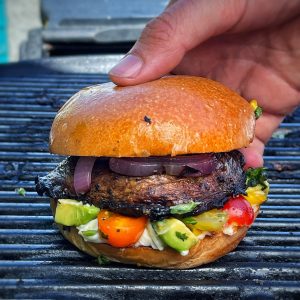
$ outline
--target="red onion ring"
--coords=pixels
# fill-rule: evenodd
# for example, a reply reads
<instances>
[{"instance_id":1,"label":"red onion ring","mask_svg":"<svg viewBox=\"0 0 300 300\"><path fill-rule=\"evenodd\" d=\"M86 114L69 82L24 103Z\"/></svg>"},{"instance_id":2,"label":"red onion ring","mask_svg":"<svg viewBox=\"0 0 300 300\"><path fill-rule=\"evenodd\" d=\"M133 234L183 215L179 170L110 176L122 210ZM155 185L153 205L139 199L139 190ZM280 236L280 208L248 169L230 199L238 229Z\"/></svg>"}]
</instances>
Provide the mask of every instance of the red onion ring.
<instances>
[{"instance_id":1,"label":"red onion ring","mask_svg":"<svg viewBox=\"0 0 300 300\"><path fill-rule=\"evenodd\" d=\"M79 195L84 194L90 190L91 184L91 179L92 171L96 158L97 157L80 157L77 162L74 173L74 188L77 195Z\"/></svg>"},{"instance_id":2,"label":"red onion ring","mask_svg":"<svg viewBox=\"0 0 300 300\"><path fill-rule=\"evenodd\" d=\"M138 159L136 158L110 158L109 162L109 166L112 171L123 175L132 176L149 176L155 174L161 174L163 170L162 165L154 161L148 160L148 161L143 158L142 157L142 161L138 161Z\"/></svg>"},{"instance_id":3,"label":"red onion ring","mask_svg":"<svg viewBox=\"0 0 300 300\"><path fill-rule=\"evenodd\" d=\"M176 176L197 176L208 175L215 169L216 165L216 160L214 155L210 153L206 154L188 155L183 156L169 157L158 157L136 158L110 158L109 162L109 166L112 171L119 174L129 176L150 176L156 174L161 174L164 172L169 175Z\"/></svg>"}]
</instances>

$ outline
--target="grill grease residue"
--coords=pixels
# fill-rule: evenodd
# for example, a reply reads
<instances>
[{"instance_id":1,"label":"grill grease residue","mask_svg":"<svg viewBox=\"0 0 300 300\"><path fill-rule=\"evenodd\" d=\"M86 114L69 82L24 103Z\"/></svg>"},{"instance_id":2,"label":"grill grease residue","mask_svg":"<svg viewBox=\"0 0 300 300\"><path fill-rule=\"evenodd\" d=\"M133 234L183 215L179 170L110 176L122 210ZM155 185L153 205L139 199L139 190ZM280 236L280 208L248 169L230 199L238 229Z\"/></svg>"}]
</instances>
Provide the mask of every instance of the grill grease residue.
<instances>
[{"instance_id":1,"label":"grill grease residue","mask_svg":"<svg viewBox=\"0 0 300 300\"><path fill-rule=\"evenodd\" d=\"M104 267L98 266L94 259L78 251L60 235L53 223L48 199L37 195L34 190L34 179L36 175L43 175L54 167L62 158L48 154L48 140L51 123L59 107L74 93L83 87L109 80L106 76L75 74L71 75L51 75L35 77L0 77L0 208L0 250L1 296L8 298L99 298L131 298L142 297L156 299L161 297L168 298L174 297L190 299L204 295L208 298L236 298L240 297L265 298L293 298L300 293L300 110L296 111L293 116L288 117L269 143L266 151L265 161L271 185L271 192L268 202L262 206L262 212L238 248L218 261L198 269L186 270L154 270L121 265L115 263ZM18 195L14 190L21 187L26 189L26 196Z\"/></svg>"}]
</instances>

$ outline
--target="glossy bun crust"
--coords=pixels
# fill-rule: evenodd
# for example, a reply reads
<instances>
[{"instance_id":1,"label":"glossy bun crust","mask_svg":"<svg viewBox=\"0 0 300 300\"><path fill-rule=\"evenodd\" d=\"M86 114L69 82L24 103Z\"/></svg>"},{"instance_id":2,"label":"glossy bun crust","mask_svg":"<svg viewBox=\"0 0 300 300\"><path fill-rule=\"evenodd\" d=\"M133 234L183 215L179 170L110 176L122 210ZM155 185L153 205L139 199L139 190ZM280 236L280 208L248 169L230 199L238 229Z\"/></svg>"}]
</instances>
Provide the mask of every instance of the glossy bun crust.
<instances>
[{"instance_id":1,"label":"glossy bun crust","mask_svg":"<svg viewBox=\"0 0 300 300\"><path fill-rule=\"evenodd\" d=\"M116 86L112 83L107 83L84 88L73 96L59 111L53 123L50 135L50 151L62 155L128 157L140 157L212 152L225 152L235 149L247 147L253 138L255 122L253 110L246 100L221 84L205 78L186 76L170 76L135 86L123 87Z\"/></svg>"},{"instance_id":2,"label":"glossy bun crust","mask_svg":"<svg viewBox=\"0 0 300 300\"><path fill-rule=\"evenodd\" d=\"M104 254L110 260L128 264L134 264L140 266L167 269L186 269L195 267L212 262L225 255L237 247L237 246L247 233L248 227L241 227L234 235L230 236L220 233L214 235L210 237L206 237L191 248L187 256L182 256L174 250L167 248L162 251L156 250L149 247L127 248L116 248L106 244L101 244L86 242L83 239L78 233L77 227L71 227L66 230L64 230L62 225L56 224L65 238L82 251L92 256L97 257ZM51 199L51 206L54 212L56 206L55 201Z\"/></svg>"}]
</instances>

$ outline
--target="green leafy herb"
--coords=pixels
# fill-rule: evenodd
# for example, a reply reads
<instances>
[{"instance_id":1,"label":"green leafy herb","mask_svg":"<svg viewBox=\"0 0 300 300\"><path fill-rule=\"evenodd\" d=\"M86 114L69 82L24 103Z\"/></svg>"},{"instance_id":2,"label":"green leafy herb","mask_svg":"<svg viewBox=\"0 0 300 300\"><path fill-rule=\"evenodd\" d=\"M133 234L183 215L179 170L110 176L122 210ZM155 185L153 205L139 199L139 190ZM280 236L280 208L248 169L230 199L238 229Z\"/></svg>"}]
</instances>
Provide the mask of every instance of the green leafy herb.
<instances>
[{"instance_id":1,"label":"green leafy herb","mask_svg":"<svg viewBox=\"0 0 300 300\"><path fill-rule=\"evenodd\" d=\"M265 172L266 168L262 167L260 168L249 168L246 172L246 183L247 187L253 187L259 184L260 185L261 185L263 190L267 188L268 187L265 182L267 179Z\"/></svg>"},{"instance_id":2,"label":"green leafy herb","mask_svg":"<svg viewBox=\"0 0 300 300\"><path fill-rule=\"evenodd\" d=\"M187 240L188 238L187 234L186 233L182 233L177 231L175 233L177 238L178 238L183 241Z\"/></svg>"},{"instance_id":3,"label":"green leafy herb","mask_svg":"<svg viewBox=\"0 0 300 300\"><path fill-rule=\"evenodd\" d=\"M102 255L101 255L99 256L98 256L97 260L99 265L106 265L110 263L110 261L106 256Z\"/></svg>"},{"instance_id":4,"label":"green leafy herb","mask_svg":"<svg viewBox=\"0 0 300 300\"><path fill-rule=\"evenodd\" d=\"M183 219L183 222L186 224L196 225L197 224L197 220L195 218L191 217L187 217Z\"/></svg>"},{"instance_id":5,"label":"green leafy herb","mask_svg":"<svg viewBox=\"0 0 300 300\"><path fill-rule=\"evenodd\" d=\"M21 196L25 196L26 194L26 190L23 188L18 188L15 190L16 192L17 193Z\"/></svg>"},{"instance_id":6,"label":"green leafy herb","mask_svg":"<svg viewBox=\"0 0 300 300\"><path fill-rule=\"evenodd\" d=\"M262 115L263 111L261 107L257 106L257 107L254 112L255 116L256 120L257 119Z\"/></svg>"},{"instance_id":7,"label":"green leafy herb","mask_svg":"<svg viewBox=\"0 0 300 300\"><path fill-rule=\"evenodd\" d=\"M88 231L83 231L82 234L87 237L95 235L98 231L96 230L86 230Z\"/></svg>"},{"instance_id":8,"label":"green leafy herb","mask_svg":"<svg viewBox=\"0 0 300 300\"><path fill-rule=\"evenodd\" d=\"M175 206L171 206L170 209L170 213L173 214L184 214L193 211L196 207L197 205L198 204L193 201L190 202L185 204L180 204Z\"/></svg>"}]
</instances>

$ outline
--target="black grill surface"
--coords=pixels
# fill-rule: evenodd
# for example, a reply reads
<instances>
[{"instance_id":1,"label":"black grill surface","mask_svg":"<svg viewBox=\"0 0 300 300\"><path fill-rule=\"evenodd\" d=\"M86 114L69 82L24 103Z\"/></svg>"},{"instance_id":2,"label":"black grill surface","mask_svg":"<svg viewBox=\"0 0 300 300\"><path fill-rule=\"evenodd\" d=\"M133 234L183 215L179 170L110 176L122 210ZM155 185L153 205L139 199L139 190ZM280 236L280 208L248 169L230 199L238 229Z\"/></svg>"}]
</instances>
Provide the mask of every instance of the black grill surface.
<instances>
[{"instance_id":1,"label":"black grill surface","mask_svg":"<svg viewBox=\"0 0 300 300\"><path fill-rule=\"evenodd\" d=\"M130 299L156 299L177 297L179 299L211 298L280 299L294 299L300 296L300 109L287 118L267 146L265 160L271 185L271 190L268 202L262 206L262 211L245 238L235 251L213 263L199 268L188 270L154 270L134 267L113 263L107 266L101 266L92 258L78 251L61 236L53 222L48 199L37 195L34 189L34 176L46 174L63 158L48 154L48 135L52 120L60 107L73 93L86 86L107 81L107 75L83 74L51 74L46 75L14 77L2 76L0 80L0 212L0 251L1 255L0 268L0 298L79 299L85 298ZM21 187L26 189L26 195L22 196L14 191Z\"/></svg>"}]
</instances>

